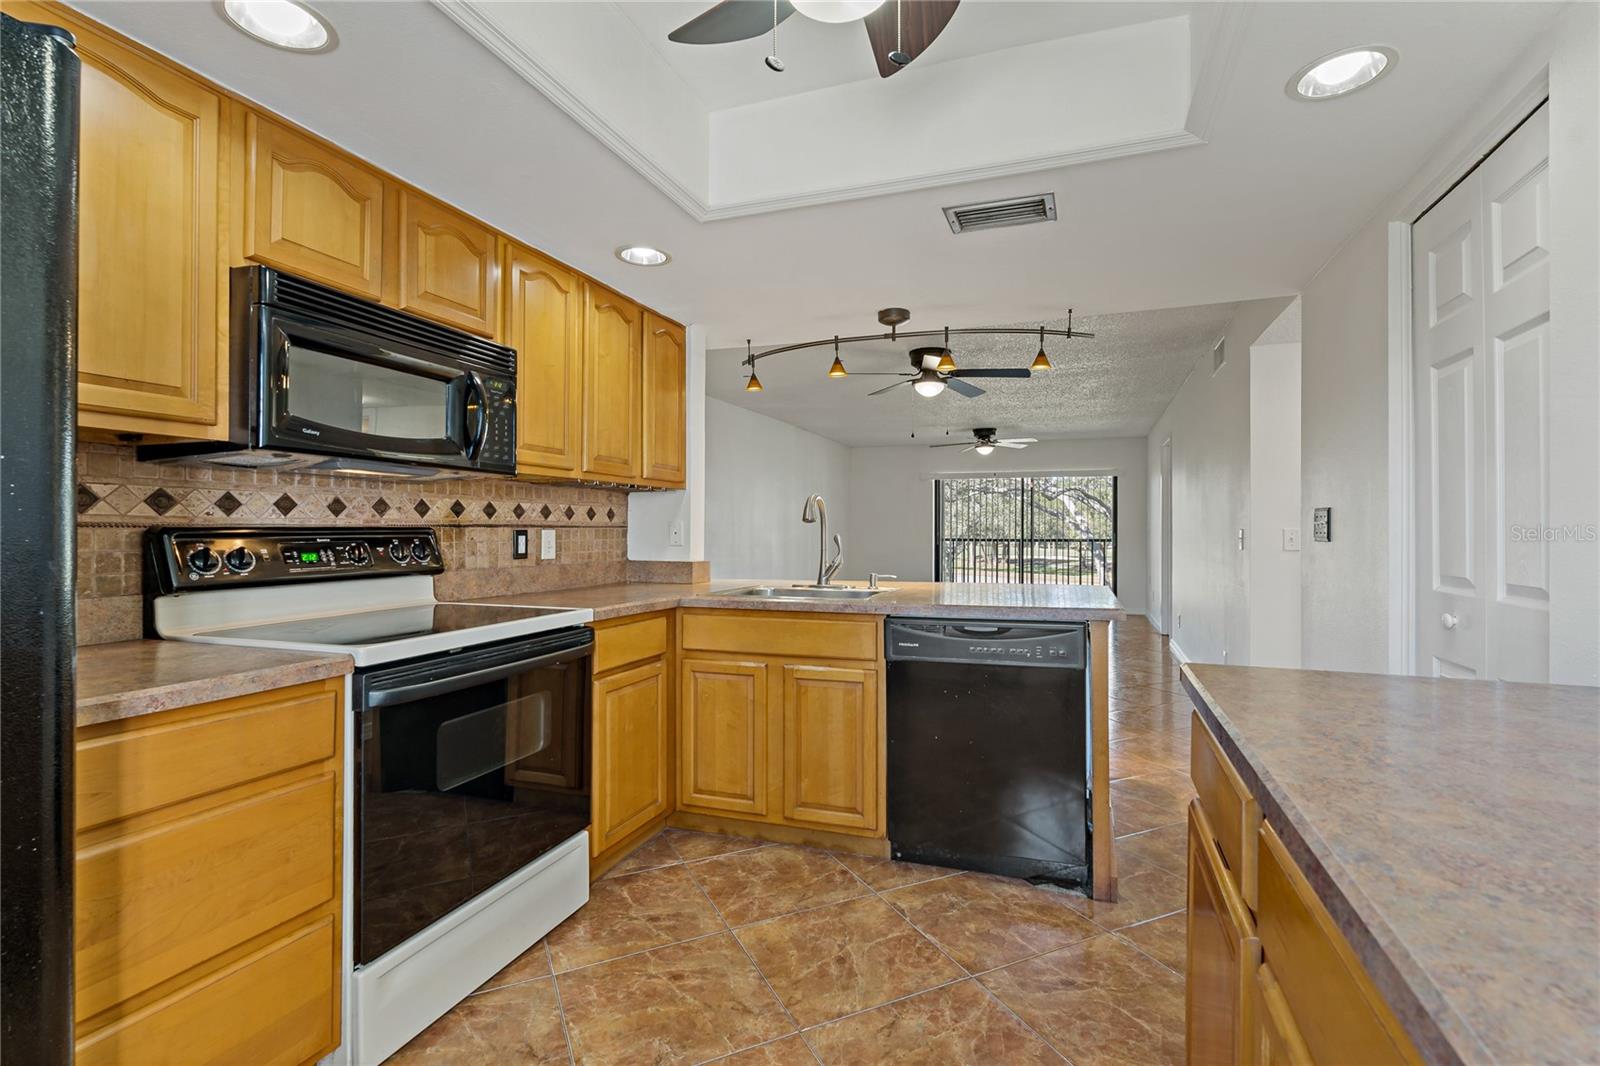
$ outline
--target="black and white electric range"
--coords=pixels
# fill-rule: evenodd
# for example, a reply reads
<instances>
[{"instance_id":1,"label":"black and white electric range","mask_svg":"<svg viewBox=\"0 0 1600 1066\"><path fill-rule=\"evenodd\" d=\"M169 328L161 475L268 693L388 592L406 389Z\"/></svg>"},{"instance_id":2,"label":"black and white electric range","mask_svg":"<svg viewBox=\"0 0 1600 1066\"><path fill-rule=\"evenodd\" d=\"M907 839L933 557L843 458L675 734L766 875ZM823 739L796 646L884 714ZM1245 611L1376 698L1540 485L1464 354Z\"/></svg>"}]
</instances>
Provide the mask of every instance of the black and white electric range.
<instances>
[{"instance_id":1,"label":"black and white electric range","mask_svg":"<svg viewBox=\"0 0 1600 1066\"><path fill-rule=\"evenodd\" d=\"M186 528L152 529L145 542L147 618L154 635L169 639L287 650L345 653L355 661L347 726L346 920L348 965L346 1040L355 1062L380 1062L586 902L588 890L591 611L435 601L432 576L444 570L437 535L428 528Z\"/></svg>"}]
</instances>

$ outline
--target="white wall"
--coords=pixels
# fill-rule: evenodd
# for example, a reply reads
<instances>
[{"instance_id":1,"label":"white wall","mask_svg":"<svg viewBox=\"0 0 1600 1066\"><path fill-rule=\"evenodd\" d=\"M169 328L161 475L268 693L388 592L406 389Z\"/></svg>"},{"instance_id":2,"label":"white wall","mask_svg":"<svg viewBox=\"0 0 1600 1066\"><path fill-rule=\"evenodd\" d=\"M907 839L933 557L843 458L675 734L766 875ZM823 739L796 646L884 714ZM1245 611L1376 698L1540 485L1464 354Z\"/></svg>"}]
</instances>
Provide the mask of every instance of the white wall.
<instances>
[{"instance_id":1,"label":"white wall","mask_svg":"<svg viewBox=\"0 0 1600 1066\"><path fill-rule=\"evenodd\" d=\"M1143 613L1148 580L1146 557L1146 442L1142 437L1044 441L1022 450L1001 452L985 457L955 449L933 449L926 446L856 448L851 451L850 519L854 547L847 545L845 575L864 578L871 571L897 574L901 580L930 581L933 577L933 480L940 475L983 473L999 475L1031 474L1110 473L1118 476L1118 596L1129 613Z\"/></svg>"},{"instance_id":2,"label":"white wall","mask_svg":"<svg viewBox=\"0 0 1600 1066\"><path fill-rule=\"evenodd\" d=\"M1225 330L1226 364L1214 373L1210 356L1200 359L1148 437L1147 458L1152 479L1159 476L1161 442L1170 436L1173 442L1173 574L1171 591L1174 628L1170 635L1183 657L1203 662L1241 664L1249 661L1249 611L1247 554L1238 545L1237 531L1250 525L1250 347L1294 299L1290 296L1241 303ZM1161 558L1160 519L1150 524L1150 558Z\"/></svg>"},{"instance_id":3,"label":"white wall","mask_svg":"<svg viewBox=\"0 0 1600 1066\"><path fill-rule=\"evenodd\" d=\"M1250 352L1250 486L1247 542L1249 603L1250 665L1293 668L1301 663L1301 551L1285 549L1284 531L1300 528L1301 466L1301 345L1297 343L1254 344Z\"/></svg>"},{"instance_id":4,"label":"white wall","mask_svg":"<svg viewBox=\"0 0 1600 1066\"><path fill-rule=\"evenodd\" d=\"M685 337L685 430L686 462L684 490L630 493L628 513L628 559L640 560L700 561L706 559L705 536L706 460L705 328L701 325L689 325ZM674 529L681 535L674 544Z\"/></svg>"},{"instance_id":5,"label":"white wall","mask_svg":"<svg viewBox=\"0 0 1600 1066\"><path fill-rule=\"evenodd\" d=\"M708 397L706 401L706 554L714 578L732 578L816 580L819 526L802 524L801 515L806 496L821 492L828 506L830 532L844 535L847 566L854 548L851 530L858 527L850 513L850 448L775 419Z\"/></svg>"},{"instance_id":6,"label":"white wall","mask_svg":"<svg viewBox=\"0 0 1600 1066\"><path fill-rule=\"evenodd\" d=\"M1312 507L1333 507L1333 541L1319 545L1306 536L1302 562L1302 660L1306 668L1384 672L1392 669L1412 634L1389 629L1393 623L1391 546L1405 550L1409 529L1390 510L1391 500L1406 502L1408 494L1391 481L1391 443L1390 389L1389 222L1409 222L1488 148L1484 134L1508 114L1518 119L1538 102L1526 90L1547 72L1551 106L1550 208L1556 223L1551 229L1551 427L1550 492L1552 525L1579 530L1580 535L1551 542L1551 681L1600 684L1600 542L1582 535L1600 522L1600 310L1600 71L1600 7L1575 3L1547 37L1513 65L1499 88L1475 108L1472 118L1435 150L1417 176L1323 267L1303 292L1302 525L1309 532Z\"/></svg>"}]
</instances>

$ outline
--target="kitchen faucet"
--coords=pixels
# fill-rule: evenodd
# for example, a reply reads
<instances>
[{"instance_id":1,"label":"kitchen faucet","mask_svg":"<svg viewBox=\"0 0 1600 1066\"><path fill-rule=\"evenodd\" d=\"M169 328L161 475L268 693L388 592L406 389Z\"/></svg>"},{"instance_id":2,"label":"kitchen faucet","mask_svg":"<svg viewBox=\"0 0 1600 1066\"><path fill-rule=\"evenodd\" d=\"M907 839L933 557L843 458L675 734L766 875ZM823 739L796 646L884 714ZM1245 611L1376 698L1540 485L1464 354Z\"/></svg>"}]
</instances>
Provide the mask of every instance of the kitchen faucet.
<instances>
[{"instance_id":1,"label":"kitchen faucet","mask_svg":"<svg viewBox=\"0 0 1600 1066\"><path fill-rule=\"evenodd\" d=\"M836 533L833 537L834 557L831 562L827 560L828 535L826 509L823 497L819 494L810 494L805 503L802 516L802 522L809 524L820 522L818 579L815 587L827 587L842 564L843 554L842 537Z\"/></svg>"}]
</instances>

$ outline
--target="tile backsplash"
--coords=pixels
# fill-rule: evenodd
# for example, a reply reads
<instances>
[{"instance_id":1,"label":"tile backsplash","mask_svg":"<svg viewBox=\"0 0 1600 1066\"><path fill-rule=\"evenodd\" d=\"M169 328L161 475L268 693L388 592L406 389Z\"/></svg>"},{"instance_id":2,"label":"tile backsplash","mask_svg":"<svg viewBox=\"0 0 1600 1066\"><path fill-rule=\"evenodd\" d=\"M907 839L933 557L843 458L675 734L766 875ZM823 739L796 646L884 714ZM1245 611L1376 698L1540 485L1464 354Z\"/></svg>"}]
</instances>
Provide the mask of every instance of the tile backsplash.
<instances>
[{"instance_id":1,"label":"tile backsplash","mask_svg":"<svg viewBox=\"0 0 1600 1066\"><path fill-rule=\"evenodd\" d=\"M422 482L136 462L132 447L84 443L76 455L78 530L78 643L86 646L142 636L141 540L144 529L157 525L313 525L317 526L428 525L438 529L447 570L435 580L438 597L451 599L532 592L628 580L626 491L485 477ZM511 529L556 529L556 560L539 561L535 534L529 559L511 559Z\"/></svg>"}]
</instances>

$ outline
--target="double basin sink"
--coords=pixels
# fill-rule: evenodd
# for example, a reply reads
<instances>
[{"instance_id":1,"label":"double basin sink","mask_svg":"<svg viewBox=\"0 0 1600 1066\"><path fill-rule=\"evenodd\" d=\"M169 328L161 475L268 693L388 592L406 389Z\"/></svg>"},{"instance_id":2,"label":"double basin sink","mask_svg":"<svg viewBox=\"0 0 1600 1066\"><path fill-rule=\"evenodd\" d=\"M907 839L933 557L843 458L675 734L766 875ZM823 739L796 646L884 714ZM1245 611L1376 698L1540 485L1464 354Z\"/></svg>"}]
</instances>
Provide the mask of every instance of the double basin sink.
<instances>
[{"instance_id":1,"label":"double basin sink","mask_svg":"<svg viewBox=\"0 0 1600 1066\"><path fill-rule=\"evenodd\" d=\"M890 588L868 588L830 585L826 586L755 586L717 594L723 596L749 598L795 600L862 600L895 590Z\"/></svg>"}]
</instances>

